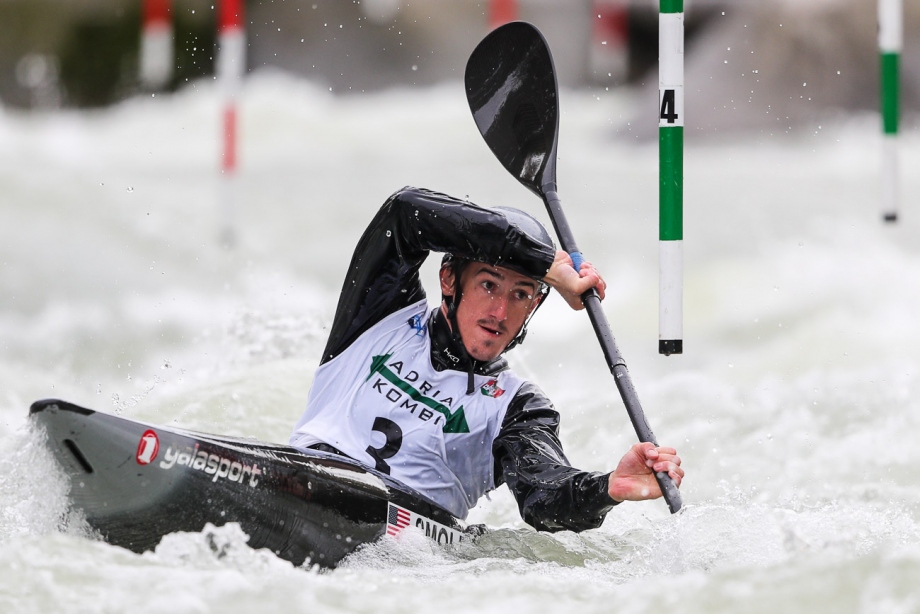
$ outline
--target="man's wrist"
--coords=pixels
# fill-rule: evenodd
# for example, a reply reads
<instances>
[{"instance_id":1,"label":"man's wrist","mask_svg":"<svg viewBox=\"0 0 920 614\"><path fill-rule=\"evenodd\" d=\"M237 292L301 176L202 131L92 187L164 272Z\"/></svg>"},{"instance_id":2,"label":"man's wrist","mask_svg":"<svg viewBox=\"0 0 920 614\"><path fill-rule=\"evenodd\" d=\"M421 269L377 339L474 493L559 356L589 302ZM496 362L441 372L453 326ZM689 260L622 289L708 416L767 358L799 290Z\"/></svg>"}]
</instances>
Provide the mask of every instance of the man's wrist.
<instances>
[{"instance_id":1,"label":"man's wrist","mask_svg":"<svg viewBox=\"0 0 920 614\"><path fill-rule=\"evenodd\" d=\"M614 503L612 504L617 505L623 502L626 499L618 499L612 494L614 490L613 487L613 483L615 479L614 472L608 473L607 493L610 498Z\"/></svg>"}]
</instances>

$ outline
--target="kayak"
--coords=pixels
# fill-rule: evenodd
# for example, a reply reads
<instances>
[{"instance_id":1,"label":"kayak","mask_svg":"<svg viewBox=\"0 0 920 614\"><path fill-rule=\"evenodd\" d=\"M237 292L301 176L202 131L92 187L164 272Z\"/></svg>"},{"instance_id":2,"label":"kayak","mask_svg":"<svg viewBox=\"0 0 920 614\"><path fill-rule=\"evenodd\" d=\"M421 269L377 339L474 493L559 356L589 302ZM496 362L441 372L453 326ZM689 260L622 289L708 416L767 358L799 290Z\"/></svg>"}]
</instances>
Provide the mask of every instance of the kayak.
<instances>
[{"instance_id":1,"label":"kayak","mask_svg":"<svg viewBox=\"0 0 920 614\"><path fill-rule=\"evenodd\" d=\"M415 526L440 544L453 544L465 539L465 524L420 494L384 474L344 456L318 451L301 451L290 446L153 425L91 410L58 399L36 401L30 408L30 417L46 433L46 445L70 480L69 503L104 541L140 553L154 549L165 535L176 532L200 532L209 523L216 526L237 522L249 538L249 547L268 549L289 562L331 568L360 546Z\"/></svg>"}]
</instances>

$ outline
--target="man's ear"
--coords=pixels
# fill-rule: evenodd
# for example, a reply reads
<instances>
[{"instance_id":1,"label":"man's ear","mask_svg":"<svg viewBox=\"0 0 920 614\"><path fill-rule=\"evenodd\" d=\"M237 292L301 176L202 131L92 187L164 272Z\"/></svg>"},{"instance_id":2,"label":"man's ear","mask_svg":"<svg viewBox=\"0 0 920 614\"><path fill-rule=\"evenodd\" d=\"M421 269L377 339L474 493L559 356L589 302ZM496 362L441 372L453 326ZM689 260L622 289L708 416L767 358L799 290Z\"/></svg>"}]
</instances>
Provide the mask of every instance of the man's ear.
<instances>
[{"instance_id":1,"label":"man's ear","mask_svg":"<svg viewBox=\"0 0 920 614\"><path fill-rule=\"evenodd\" d=\"M447 296L455 296L454 288L455 284L455 279L453 267L447 266L442 266L439 272L440 286L442 295Z\"/></svg>"}]
</instances>

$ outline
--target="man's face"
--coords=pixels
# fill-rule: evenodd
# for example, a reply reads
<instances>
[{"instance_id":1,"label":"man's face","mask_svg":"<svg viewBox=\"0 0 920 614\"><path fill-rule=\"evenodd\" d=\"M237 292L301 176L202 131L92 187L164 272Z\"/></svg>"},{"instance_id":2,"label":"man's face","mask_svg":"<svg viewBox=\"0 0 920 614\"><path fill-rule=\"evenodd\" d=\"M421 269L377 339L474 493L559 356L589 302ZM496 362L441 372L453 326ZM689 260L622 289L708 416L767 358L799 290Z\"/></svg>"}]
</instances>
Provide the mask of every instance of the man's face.
<instances>
[{"instance_id":1,"label":"man's face","mask_svg":"<svg viewBox=\"0 0 920 614\"><path fill-rule=\"evenodd\" d=\"M462 294L457 313L457 323L468 353L477 360L489 361L499 356L519 332L530 313L535 309L542 297L538 293L538 282L509 269L491 266L480 262L472 262L463 270L461 282ZM441 285L443 294L453 295L454 276L451 270L444 267L441 271Z\"/></svg>"}]
</instances>

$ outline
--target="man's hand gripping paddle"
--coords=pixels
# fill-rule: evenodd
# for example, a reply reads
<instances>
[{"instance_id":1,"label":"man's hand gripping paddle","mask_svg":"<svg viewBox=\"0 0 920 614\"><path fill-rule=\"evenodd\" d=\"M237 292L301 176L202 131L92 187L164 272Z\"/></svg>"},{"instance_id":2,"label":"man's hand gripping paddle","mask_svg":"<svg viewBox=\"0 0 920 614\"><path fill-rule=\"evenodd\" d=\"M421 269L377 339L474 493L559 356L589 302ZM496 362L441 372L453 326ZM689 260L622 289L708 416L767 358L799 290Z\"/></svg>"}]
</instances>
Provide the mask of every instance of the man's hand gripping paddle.
<instances>
[{"instance_id":1,"label":"man's hand gripping paddle","mask_svg":"<svg viewBox=\"0 0 920 614\"><path fill-rule=\"evenodd\" d=\"M468 100L475 121L484 139L499 160L511 174L543 200L563 249L570 254L577 271L583 261L563 212L556 185L556 164L558 131L557 84L553 61L545 39L534 26L523 22L512 22L496 29L486 36L471 54L466 67L465 83ZM596 291L592 289L583 295L582 299L631 421L640 440L658 445L640 404L624 361L618 349ZM671 512L676 513L682 506L680 493L667 473L657 471L656 479Z\"/></svg>"}]
</instances>

